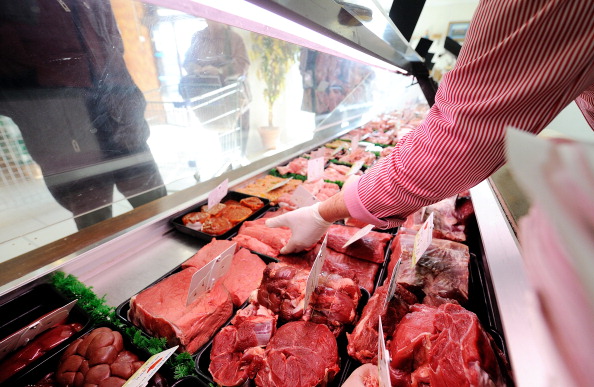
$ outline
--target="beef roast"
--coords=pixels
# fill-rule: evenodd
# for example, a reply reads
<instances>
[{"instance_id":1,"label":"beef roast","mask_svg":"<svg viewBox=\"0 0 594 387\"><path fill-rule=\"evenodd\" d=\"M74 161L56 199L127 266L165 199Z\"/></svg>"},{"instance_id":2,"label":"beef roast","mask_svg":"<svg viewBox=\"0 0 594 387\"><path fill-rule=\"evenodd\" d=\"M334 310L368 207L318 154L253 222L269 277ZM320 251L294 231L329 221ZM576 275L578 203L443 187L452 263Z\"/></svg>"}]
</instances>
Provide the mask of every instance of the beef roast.
<instances>
[{"instance_id":1,"label":"beef roast","mask_svg":"<svg viewBox=\"0 0 594 387\"><path fill-rule=\"evenodd\" d=\"M279 255L280 250L287 244L291 236L291 230L285 227L273 228L268 227L264 224L267 219L259 219L255 221L248 221L243 223L239 231L238 235L246 235L256 239L270 247L272 252L268 255L275 257Z\"/></svg>"},{"instance_id":2,"label":"beef roast","mask_svg":"<svg viewBox=\"0 0 594 387\"><path fill-rule=\"evenodd\" d=\"M229 270L221 279L223 284L230 294L234 305L238 307L242 305L253 291L259 288L263 276L263 272L266 267L266 263L261 258L254 254L250 253L247 249L241 248L234 256Z\"/></svg>"},{"instance_id":3,"label":"beef roast","mask_svg":"<svg viewBox=\"0 0 594 387\"><path fill-rule=\"evenodd\" d=\"M279 263L271 263L266 266L261 284L258 291L257 298L258 303L278 314L281 320L286 321L299 320L303 315L303 307L305 292L309 271L292 266Z\"/></svg>"},{"instance_id":4,"label":"beef roast","mask_svg":"<svg viewBox=\"0 0 594 387\"><path fill-rule=\"evenodd\" d=\"M382 325L384 334L386 339L390 338L396 325L408 312L410 307L417 301L416 297L402 286L398 285L394 296L388 304L388 309L384 308L384 304L388 289L387 284L378 288L372 297L371 297L363 310L362 314L352 333L347 334L348 344L347 348L349 355L362 363L377 363L378 344L378 329L379 321L378 317L382 316Z\"/></svg>"},{"instance_id":5,"label":"beef roast","mask_svg":"<svg viewBox=\"0 0 594 387\"><path fill-rule=\"evenodd\" d=\"M232 246L233 242L226 240L218 240L214 238L209 243L202 247L189 259L182 263L182 268L193 267L200 269L228 248Z\"/></svg>"},{"instance_id":6,"label":"beef roast","mask_svg":"<svg viewBox=\"0 0 594 387\"><path fill-rule=\"evenodd\" d=\"M210 362L209 369L214 381L221 385L228 386L237 386L242 384L247 380L255 377L263 362L264 348L276 331L277 316L267 309L261 306L251 304L246 308L239 310L229 326L223 328L214 338L210 355Z\"/></svg>"},{"instance_id":7,"label":"beef roast","mask_svg":"<svg viewBox=\"0 0 594 387\"><path fill-rule=\"evenodd\" d=\"M186 306L186 301L192 276L198 270L193 267L189 267L166 278L131 298L128 317L131 322L153 336L166 338L169 346L180 345L179 351L195 352L206 343L223 324L232 316L233 308L233 303L229 293L220 281L216 282L214 287L210 291L194 300L190 305Z\"/></svg>"},{"instance_id":8,"label":"beef roast","mask_svg":"<svg viewBox=\"0 0 594 387\"><path fill-rule=\"evenodd\" d=\"M267 256L275 257L279 253L275 249L255 238L248 235L243 234L239 234L232 238L232 241L237 243L241 247L254 251Z\"/></svg>"},{"instance_id":9,"label":"beef roast","mask_svg":"<svg viewBox=\"0 0 594 387\"><path fill-rule=\"evenodd\" d=\"M413 268L411 264L415 235L400 231L392 243L392 253L388 269L387 282L399 257L402 261L397 278L398 283L417 295L425 304L438 305L445 302L457 302L463 304L467 302L468 298L469 261L470 257L468 247L459 243L435 238Z\"/></svg>"},{"instance_id":10,"label":"beef roast","mask_svg":"<svg viewBox=\"0 0 594 387\"><path fill-rule=\"evenodd\" d=\"M328 231L328 246L334 250L364 260L377 263L383 263L385 259L385 250L392 236L391 234L377 232L371 231L360 239L354 242L345 248L343 246L354 234L360 230L359 228L339 225L331 225Z\"/></svg>"},{"instance_id":11,"label":"beef roast","mask_svg":"<svg viewBox=\"0 0 594 387\"><path fill-rule=\"evenodd\" d=\"M392 385L398 386L429 385L436 387L459 386L506 386L504 375L501 371L498 360L499 352L490 336L483 330L476 315L456 304L443 304L436 308L419 304L412 307L410 313L404 317L396 329L394 336L390 343Z\"/></svg>"},{"instance_id":12,"label":"beef roast","mask_svg":"<svg viewBox=\"0 0 594 387\"><path fill-rule=\"evenodd\" d=\"M327 326L303 321L288 322L278 329L266 349L263 364L256 377L256 385L263 387L312 387L317 386L333 379L340 369L337 343L335 338Z\"/></svg>"}]
</instances>

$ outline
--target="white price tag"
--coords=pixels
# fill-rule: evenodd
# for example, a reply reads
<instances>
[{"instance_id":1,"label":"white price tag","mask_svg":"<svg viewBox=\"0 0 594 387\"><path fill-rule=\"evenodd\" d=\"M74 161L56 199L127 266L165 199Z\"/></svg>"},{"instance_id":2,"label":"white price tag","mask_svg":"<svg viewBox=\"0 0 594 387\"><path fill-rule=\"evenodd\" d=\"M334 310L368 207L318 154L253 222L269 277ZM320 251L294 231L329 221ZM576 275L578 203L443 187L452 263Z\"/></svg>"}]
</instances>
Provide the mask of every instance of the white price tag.
<instances>
[{"instance_id":1,"label":"white price tag","mask_svg":"<svg viewBox=\"0 0 594 387\"><path fill-rule=\"evenodd\" d=\"M308 191L300 185L296 188L291 197L291 200L296 204L298 208L310 206L320 201L312 194L312 193Z\"/></svg>"},{"instance_id":2,"label":"white price tag","mask_svg":"<svg viewBox=\"0 0 594 387\"><path fill-rule=\"evenodd\" d=\"M360 239L366 235L373 229L374 225L370 224L368 224L355 233L341 248L345 248L356 241Z\"/></svg>"},{"instance_id":3,"label":"white price tag","mask_svg":"<svg viewBox=\"0 0 594 387\"><path fill-rule=\"evenodd\" d=\"M351 140L351 151L352 151L356 150L359 146L360 136L360 134L358 134L354 136L353 137Z\"/></svg>"},{"instance_id":4,"label":"white price tag","mask_svg":"<svg viewBox=\"0 0 594 387\"><path fill-rule=\"evenodd\" d=\"M384 302L384 309L386 309L388 304L393 297L395 293L397 286L397 277L398 273L401 263L402 259L400 258L397 262L397 263L391 275L387 293L386 298Z\"/></svg>"},{"instance_id":5,"label":"white price tag","mask_svg":"<svg viewBox=\"0 0 594 387\"><path fill-rule=\"evenodd\" d=\"M389 373L389 363L390 359L389 352L385 346L385 342L382 323L381 316L378 316L379 321L378 330L378 363L379 383L379 387L391 387L391 383Z\"/></svg>"},{"instance_id":6,"label":"white price tag","mask_svg":"<svg viewBox=\"0 0 594 387\"><path fill-rule=\"evenodd\" d=\"M327 253L327 246L328 233L326 235L309 274L306 287L306 291L304 301L304 314L309 305L310 299L311 301L311 296L317 287L319 282L319 278Z\"/></svg>"},{"instance_id":7,"label":"white price tag","mask_svg":"<svg viewBox=\"0 0 594 387\"><path fill-rule=\"evenodd\" d=\"M293 178L291 177L286 179L270 187L266 192L270 192L283 186L290 182Z\"/></svg>"},{"instance_id":8,"label":"white price tag","mask_svg":"<svg viewBox=\"0 0 594 387\"><path fill-rule=\"evenodd\" d=\"M347 173L347 176L353 175L360 171L364 164L364 160L359 160L353 164L350 169Z\"/></svg>"},{"instance_id":9,"label":"white price tag","mask_svg":"<svg viewBox=\"0 0 594 387\"><path fill-rule=\"evenodd\" d=\"M161 367L176 350L179 346L176 346L159 353L152 356L133 374L123 386L124 387L143 387L147 385L150 380L158 371Z\"/></svg>"},{"instance_id":10,"label":"white price tag","mask_svg":"<svg viewBox=\"0 0 594 387\"><path fill-rule=\"evenodd\" d=\"M331 154L332 158L333 157L344 150L343 146L340 146L336 148Z\"/></svg>"},{"instance_id":11,"label":"white price tag","mask_svg":"<svg viewBox=\"0 0 594 387\"><path fill-rule=\"evenodd\" d=\"M418 261L422 256L426 250L430 245L432 241L432 237L434 226L433 220L434 216L432 212L417 233L415 237L412 258L411 262L413 267L415 266Z\"/></svg>"},{"instance_id":12,"label":"white price tag","mask_svg":"<svg viewBox=\"0 0 594 387\"><path fill-rule=\"evenodd\" d=\"M219 204L222 199L227 195L228 191L228 179L225 179L222 183L209 193L208 198L208 210L217 204Z\"/></svg>"},{"instance_id":13,"label":"white price tag","mask_svg":"<svg viewBox=\"0 0 594 387\"><path fill-rule=\"evenodd\" d=\"M204 266L194 273L191 280L187 298L186 301L186 307L192 303L200 296L211 290L217 280L226 274L231 266L237 244L233 242L233 244Z\"/></svg>"},{"instance_id":14,"label":"white price tag","mask_svg":"<svg viewBox=\"0 0 594 387\"><path fill-rule=\"evenodd\" d=\"M308 160L307 175L307 181L315 181L323 177L324 167L325 161L323 157L319 157L317 158L313 158Z\"/></svg>"}]
</instances>

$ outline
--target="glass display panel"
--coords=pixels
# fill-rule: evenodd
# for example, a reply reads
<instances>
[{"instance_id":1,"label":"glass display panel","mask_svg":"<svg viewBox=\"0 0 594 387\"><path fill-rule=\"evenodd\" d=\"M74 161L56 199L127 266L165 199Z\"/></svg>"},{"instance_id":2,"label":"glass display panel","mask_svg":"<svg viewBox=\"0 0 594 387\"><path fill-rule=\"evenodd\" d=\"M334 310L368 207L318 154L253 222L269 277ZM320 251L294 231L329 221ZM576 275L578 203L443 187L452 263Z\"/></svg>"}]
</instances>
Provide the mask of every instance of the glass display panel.
<instances>
[{"instance_id":1,"label":"glass display panel","mask_svg":"<svg viewBox=\"0 0 594 387\"><path fill-rule=\"evenodd\" d=\"M3 216L0 225L0 249L4 261L165 196L218 177L228 172L312 140L318 132L342 133L386 112L417 103L424 97L409 77L164 7L130 0L95 1L63 0L52 1L28 0L0 4L1 55L0 59L0 206Z\"/></svg>"}]
</instances>

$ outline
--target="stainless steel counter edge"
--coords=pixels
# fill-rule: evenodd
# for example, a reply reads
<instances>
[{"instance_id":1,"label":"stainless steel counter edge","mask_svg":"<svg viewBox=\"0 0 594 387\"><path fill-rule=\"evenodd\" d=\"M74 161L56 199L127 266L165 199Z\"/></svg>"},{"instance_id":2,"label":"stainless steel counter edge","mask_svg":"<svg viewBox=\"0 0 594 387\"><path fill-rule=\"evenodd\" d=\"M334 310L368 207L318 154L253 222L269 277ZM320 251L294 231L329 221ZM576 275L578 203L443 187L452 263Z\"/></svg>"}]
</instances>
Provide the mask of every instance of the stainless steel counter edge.
<instances>
[{"instance_id":1,"label":"stainless steel counter edge","mask_svg":"<svg viewBox=\"0 0 594 387\"><path fill-rule=\"evenodd\" d=\"M521 387L536 386L542 387L553 386L570 386L568 374L548 333L539 306L536 295L529 282L523 262L519 244L490 183L487 179L471 190L471 195L482 240L487 264L490 272L507 343L509 358L517 386Z\"/></svg>"}]
</instances>

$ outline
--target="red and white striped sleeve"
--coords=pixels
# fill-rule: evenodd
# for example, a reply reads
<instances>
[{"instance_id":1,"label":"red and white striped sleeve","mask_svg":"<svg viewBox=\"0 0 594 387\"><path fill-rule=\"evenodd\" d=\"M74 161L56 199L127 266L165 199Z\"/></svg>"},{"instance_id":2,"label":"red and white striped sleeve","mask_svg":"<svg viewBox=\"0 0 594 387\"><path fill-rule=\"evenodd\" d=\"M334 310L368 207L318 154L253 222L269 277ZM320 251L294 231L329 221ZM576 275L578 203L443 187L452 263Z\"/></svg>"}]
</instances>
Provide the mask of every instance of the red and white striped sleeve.
<instances>
[{"instance_id":1,"label":"red and white striped sleeve","mask_svg":"<svg viewBox=\"0 0 594 387\"><path fill-rule=\"evenodd\" d=\"M505 163L504 146L505 127L510 126L537 134L566 106L594 83L594 2L590 0L505 0L489 1L483 0L477 8L455 68L444 76L436 95L436 102L421 125L402 139L388 157L367 172L357 184L345 188L345 203L352 217L383 227L399 226L407 215L424 206L454 195L477 184L489 176Z\"/></svg>"},{"instance_id":2,"label":"red and white striped sleeve","mask_svg":"<svg viewBox=\"0 0 594 387\"><path fill-rule=\"evenodd\" d=\"M576 103L591 128L594 129L594 83L590 88L585 91L576 99Z\"/></svg>"}]
</instances>

